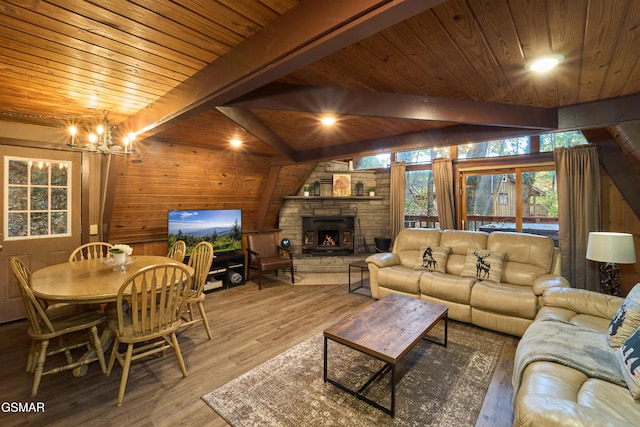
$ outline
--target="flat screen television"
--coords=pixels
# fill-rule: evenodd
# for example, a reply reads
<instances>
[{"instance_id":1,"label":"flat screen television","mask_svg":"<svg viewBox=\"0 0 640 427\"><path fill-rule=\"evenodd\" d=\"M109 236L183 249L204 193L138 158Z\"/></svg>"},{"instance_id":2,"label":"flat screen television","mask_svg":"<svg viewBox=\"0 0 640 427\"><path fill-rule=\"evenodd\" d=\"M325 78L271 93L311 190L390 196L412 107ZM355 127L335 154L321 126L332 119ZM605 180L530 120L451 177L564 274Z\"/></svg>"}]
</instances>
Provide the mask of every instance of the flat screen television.
<instances>
[{"instance_id":1,"label":"flat screen television","mask_svg":"<svg viewBox=\"0 0 640 427\"><path fill-rule=\"evenodd\" d=\"M214 249L214 253L230 252L242 249L242 211L238 209L200 209L198 210L168 210L168 247L170 248L176 241L181 240L185 241L187 247L186 256L190 255L194 247L203 240L211 243Z\"/></svg>"}]
</instances>

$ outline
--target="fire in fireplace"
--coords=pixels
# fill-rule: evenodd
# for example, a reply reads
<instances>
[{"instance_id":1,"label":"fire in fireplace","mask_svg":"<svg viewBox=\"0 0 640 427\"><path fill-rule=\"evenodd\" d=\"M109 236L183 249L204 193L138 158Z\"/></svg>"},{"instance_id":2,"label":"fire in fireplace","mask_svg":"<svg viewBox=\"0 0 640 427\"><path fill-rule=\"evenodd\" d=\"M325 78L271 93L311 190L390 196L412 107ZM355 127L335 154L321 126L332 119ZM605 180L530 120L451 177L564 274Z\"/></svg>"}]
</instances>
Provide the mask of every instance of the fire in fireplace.
<instances>
[{"instance_id":1,"label":"fire in fireplace","mask_svg":"<svg viewBox=\"0 0 640 427\"><path fill-rule=\"evenodd\" d=\"M339 232L338 230L322 230L318 232L318 238L319 246L336 246L337 244Z\"/></svg>"},{"instance_id":2,"label":"fire in fireplace","mask_svg":"<svg viewBox=\"0 0 640 427\"><path fill-rule=\"evenodd\" d=\"M314 255L327 255L350 254L354 252L354 241L353 237L354 229L354 216L302 216L303 240L303 253Z\"/></svg>"}]
</instances>

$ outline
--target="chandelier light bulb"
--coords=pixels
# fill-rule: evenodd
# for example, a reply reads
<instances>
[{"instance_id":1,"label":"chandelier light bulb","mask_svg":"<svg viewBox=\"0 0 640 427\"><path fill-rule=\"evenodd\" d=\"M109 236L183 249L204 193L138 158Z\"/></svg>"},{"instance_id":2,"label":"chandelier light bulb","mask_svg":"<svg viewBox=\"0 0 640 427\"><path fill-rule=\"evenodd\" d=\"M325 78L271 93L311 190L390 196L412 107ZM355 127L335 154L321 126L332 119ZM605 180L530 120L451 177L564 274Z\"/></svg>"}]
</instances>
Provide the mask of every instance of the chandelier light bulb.
<instances>
[{"instance_id":1,"label":"chandelier light bulb","mask_svg":"<svg viewBox=\"0 0 640 427\"><path fill-rule=\"evenodd\" d=\"M89 141L84 147L79 147L75 142L75 137L78 132L76 126L69 126L69 132L71 136L71 140L69 146L77 150L87 151L95 154L112 155L119 155L128 156L133 152L132 145L136 136L135 132L130 132L123 140L123 146L117 144L113 144L112 129L108 120L109 111L102 111L102 122L95 128L95 132L88 135L82 134L82 140L87 137ZM82 115L69 117L74 119L85 118L96 116L96 114Z\"/></svg>"}]
</instances>

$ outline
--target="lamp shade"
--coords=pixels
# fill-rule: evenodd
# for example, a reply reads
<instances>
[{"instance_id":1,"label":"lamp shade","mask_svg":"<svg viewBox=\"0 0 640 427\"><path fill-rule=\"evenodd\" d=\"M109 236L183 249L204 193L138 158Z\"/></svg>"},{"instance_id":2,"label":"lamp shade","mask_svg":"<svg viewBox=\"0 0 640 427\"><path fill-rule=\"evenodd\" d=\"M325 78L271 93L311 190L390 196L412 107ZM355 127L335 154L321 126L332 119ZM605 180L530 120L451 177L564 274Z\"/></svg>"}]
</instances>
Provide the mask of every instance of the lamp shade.
<instances>
[{"instance_id":1,"label":"lamp shade","mask_svg":"<svg viewBox=\"0 0 640 427\"><path fill-rule=\"evenodd\" d=\"M586 254L586 258L590 260L602 262L624 264L632 264L636 262L636 258L634 244L633 235L626 233L604 232L591 232L589 234Z\"/></svg>"}]
</instances>

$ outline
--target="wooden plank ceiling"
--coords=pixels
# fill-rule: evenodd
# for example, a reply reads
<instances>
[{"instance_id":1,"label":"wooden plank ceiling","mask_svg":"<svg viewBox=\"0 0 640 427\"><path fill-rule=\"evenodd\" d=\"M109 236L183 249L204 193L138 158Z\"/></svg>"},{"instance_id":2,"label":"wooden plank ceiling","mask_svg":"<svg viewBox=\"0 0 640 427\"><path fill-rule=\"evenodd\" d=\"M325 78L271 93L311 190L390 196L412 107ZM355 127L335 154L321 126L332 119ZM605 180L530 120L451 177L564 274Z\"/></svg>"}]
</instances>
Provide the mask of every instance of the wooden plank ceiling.
<instances>
[{"instance_id":1,"label":"wooden plank ceiling","mask_svg":"<svg viewBox=\"0 0 640 427\"><path fill-rule=\"evenodd\" d=\"M84 0L0 0L0 127L24 123L66 128L72 121L86 127L96 122L103 111L108 111L115 138L134 130L139 134L135 156L113 159L104 206L104 238L114 242L158 242L160 252L165 241L167 209L242 207L245 230L276 227L284 196L296 194L316 161L437 145L454 144L563 129L596 129L640 120L640 1L630 0L217 0ZM564 54L564 62L551 74L535 75L525 68L532 59L547 53ZM326 114L336 115L337 123L331 128L320 126L319 119ZM233 149L228 142L236 137L244 143Z\"/></svg>"},{"instance_id":2,"label":"wooden plank ceiling","mask_svg":"<svg viewBox=\"0 0 640 427\"><path fill-rule=\"evenodd\" d=\"M160 0L69 1L65 0L0 0L3 26L0 30L0 120L65 127L71 117L108 112L117 132L136 131L150 143L176 143L227 150L230 138L241 138L244 153L271 157L284 164L350 157L360 154L415 147L416 135L431 143L434 135L446 135L446 144L484 138L488 135L527 133L577 127L592 128L640 118L640 2L632 0L527 1L523 0L408 0L402 1L344 0L194 0L187 2ZM527 63L541 54L558 53L566 57L557 70L548 75L534 75L526 70ZM319 126L319 118L326 113L336 114L340 120L331 130ZM607 108L590 109L607 99Z\"/></svg>"}]
</instances>

